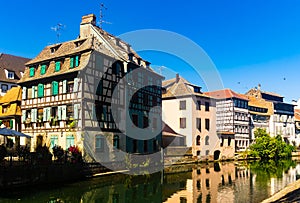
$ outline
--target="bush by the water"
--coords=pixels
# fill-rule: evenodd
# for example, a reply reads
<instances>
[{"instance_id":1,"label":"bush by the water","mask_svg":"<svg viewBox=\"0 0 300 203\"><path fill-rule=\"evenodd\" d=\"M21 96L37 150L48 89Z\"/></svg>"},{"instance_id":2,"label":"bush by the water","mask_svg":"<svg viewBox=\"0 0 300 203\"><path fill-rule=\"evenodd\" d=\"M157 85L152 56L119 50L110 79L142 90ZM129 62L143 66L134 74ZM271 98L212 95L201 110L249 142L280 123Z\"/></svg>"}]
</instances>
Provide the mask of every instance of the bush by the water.
<instances>
[{"instance_id":1,"label":"bush by the water","mask_svg":"<svg viewBox=\"0 0 300 203\"><path fill-rule=\"evenodd\" d=\"M292 151L294 151L295 147L289 144L285 143L280 135L275 136L277 137L272 137L267 133L265 129L258 128L254 133L255 137L255 143L253 143L250 147L250 156L259 157L262 159L280 159L284 158L291 157Z\"/></svg>"}]
</instances>

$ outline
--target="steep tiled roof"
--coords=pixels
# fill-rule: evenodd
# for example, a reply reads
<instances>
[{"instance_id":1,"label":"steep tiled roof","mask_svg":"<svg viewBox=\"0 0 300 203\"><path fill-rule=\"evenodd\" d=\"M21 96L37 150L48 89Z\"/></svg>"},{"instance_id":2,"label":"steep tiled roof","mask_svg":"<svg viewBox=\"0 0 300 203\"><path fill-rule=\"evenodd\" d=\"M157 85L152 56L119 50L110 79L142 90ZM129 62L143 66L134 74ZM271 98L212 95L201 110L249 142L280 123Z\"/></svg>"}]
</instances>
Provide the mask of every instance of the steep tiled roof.
<instances>
[{"instance_id":1,"label":"steep tiled roof","mask_svg":"<svg viewBox=\"0 0 300 203\"><path fill-rule=\"evenodd\" d=\"M0 99L0 109L1 107L0 116L1 118L9 116L13 116L18 115L16 116L21 116L21 109L19 104L18 106L18 101L21 101L22 97L22 92L21 87L13 87L2 97ZM7 109L5 113L3 113L2 108L7 105Z\"/></svg>"},{"instance_id":2,"label":"steep tiled roof","mask_svg":"<svg viewBox=\"0 0 300 203\"><path fill-rule=\"evenodd\" d=\"M24 74L25 68L25 63L29 61L30 59L17 56L15 56L7 54L0 54L0 81L5 82L11 83L15 83L19 81L22 76L21 73L22 71ZM9 71L11 71L15 73L15 79L8 79L6 73L5 74L5 69Z\"/></svg>"},{"instance_id":3,"label":"steep tiled roof","mask_svg":"<svg viewBox=\"0 0 300 203\"><path fill-rule=\"evenodd\" d=\"M166 91L163 95L162 93L162 98L176 97L183 96L190 96L195 95L193 96L210 97L201 93L199 93L194 91L194 86L196 86L192 84L180 76L177 77L179 78L175 78L168 80L162 82L162 87L166 89Z\"/></svg>"},{"instance_id":4,"label":"steep tiled roof","mask_svg":"<svg viewBox=\"0 0 300 203\"><path fill-rule=\"evenodd\" d=\"M205 92L204 94L215 98L218 99L222 99L235 98L244 100L248 100L248 98L244 95L237 93L230 89L224 89L222 90L213 91L209 92Z\"/></svg>"},{"instance_id":5,"label":"steep tiled roof","mask_svg":"<svg viewBox=\"0 0 300 203\"><path fill-rule=\"evenodd\" d=\"M294 112L295 119L296 121L300 121L300 109L295 109Z\"/></svg>"}]
</instances>

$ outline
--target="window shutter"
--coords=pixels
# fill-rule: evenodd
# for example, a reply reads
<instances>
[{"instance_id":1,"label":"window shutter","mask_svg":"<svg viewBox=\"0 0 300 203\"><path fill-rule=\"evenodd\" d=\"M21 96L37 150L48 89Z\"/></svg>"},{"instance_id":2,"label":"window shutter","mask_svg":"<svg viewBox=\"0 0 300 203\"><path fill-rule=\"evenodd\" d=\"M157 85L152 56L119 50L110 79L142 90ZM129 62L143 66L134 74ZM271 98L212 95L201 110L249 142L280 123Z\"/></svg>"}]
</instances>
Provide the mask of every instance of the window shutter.
<instances>
[{"instance_id":1,"label":"window shutter","mask_svg":"<svg viewBox=\"0 0 300 203\"><path fill-rule=\"evenodd\" d=\"M22 110L22 122L25 122L26 120L26 110Z\"/></svg>"},{"instance_id":2,"label":"window shutter","mask_svg":"<svg viewBox=\"0 0 300 203\"><path fill-rule=\"evenodd\" d=\"M72 56L70 59L70 68L74 68L74 58Z\"/></svg>"},{"instance_id":3,"label":"window shutter","mask_svg":"<svg viewBox=\"0 0 300 203\"><path fill-rule=\"evenodd\" d=\"M47 107L47 114L46 112L47 116L47 119L45 120L50 121L51 115L51 107Z\"/></svg>"},{"instance_id":4,"label":"window shutter","mask_svg":"<svg viewBox=\"0 0 300 203\"><path fill-rule=\"evenodd\" d=\"M66 120L66 119L67 115L66 117L67 111L67 106L65 105L63 106L61 106L61 118L62 120Z\"/></svg>"},{"instance_id":5,"label":"window shutter","mask_svg":"<svg viewBox=\"0 0 300 203\"><path fill-rule=\"evenodd\" d=\"M31 109L31 122L35 122L35 119L34 121L35 118L35 114L34 116L35 111L34 110L36 109Z\"/></svg>"},{"instance_id":6,"label":"window shutter","mask_svg":"<svg viewBox=\"0 0 300 203\"><path fill-rule=\"evenodd\" d=\"M46 73L46 65L42 65L41 67L41 71L40 74L43 75Z\"/></svg>"},{"instance_id":7,"label":"window shutter","mask_svg":"<svg viewBox=\"0 0 300 203\"><path fill-rule=\"evenodd\" d=\"M79 119L79 109L78 111L79 104L74 104L74 119Z\"/></svg>"},{"instance_id":8,"label":"window shutter","mask_svg":"<svg viewBox=\"0 0 300 203\"><path fill-rule=\"evenodd\" d=\"M47 108L44 108L43 111L43 120L44 122L47 121Z\"/></svg>"},{"instance_id":9,"label":"window shutter","mask_svg":"<svg viewBox=\"0 0 300 203\"><path fill-rule=\"evenodd\" d=\"M53 81L52 84L52 95L57 95L58 93L58 82L57 81Z\"/></svg>"},{"instance_id":10,"label":"window shutter","mask_svg":"<svg viewBox=\"0 0 300 203\"><path fill-rule=\"evenodd\" d=\"M78 78L74 78L74 84L73 91L76 92L78 91L79 83L79 79Z\"/></svg>"},{"instance_id":11,"label":"window shutter","mask_svg":"<svg viewBox=\"0 0 300 203\"><path fill-rule=\"evenodd\" d=\"M32 67L30 69L30 77L33 77L34 75L35 69L36 68Z\"/></svg>"},{"instance_id":12,"label":"window shutter","mask_svg":"<svg viewBox=\"0 0 300 203\"><path fill-rule=\"evenodd\" d=\"M62 120L62 106L58 106L58 111L57 116L58 120Z\"/></svg>"},{"instance_id":13,"label":"window shutter","mask_svg":"<svg viewBox=\"0 0 300 203\"><path fill-rule=\"evenodd\" d=\"M93 103L92 108L92 114L91 119L95 121L96 119L96 107Z\"/></svg>"},{"instance_id":14,"label":"window shutter","mask_svg":"<svg viewBox=\"0 0 300 203\"><path fill-rule=\"evenodd\" d=\"M28 88L24 87L22 89L22 98L23 100L26 99L27 95L27 89Z\"/></svg>"},{"instance_id":15,"label":"window shutter","mask_svg":"<svg viewBox=\"0 0 300 203\"><path fill-rule=\"evenodd\" d=\"M10 128L13 129L14 128L14 124L13 126L14 122L13 119L10 119Z\"/></svg>"},{"instance_id":16,"label":"window shutter","mask_svg":"<svg viewBox=\"0 0 300 203\"><path fill-rule=\"evenodd\" d=\"M31 90L32 98L35 98L35 86L32 86L32 92Z\"/></svg>"},{"instance_id":17,"label":"window shutter","mask_svg":"<svg viewBox=\"0 0 300 203\"><path fill-rule=\"evenodd\" d=\"M43 97L44 95L44 85L43 84L39 84L38 87L38 97Z\"/></svg>"},{"instance_id":18,"label":"window shutter","mask_svg":"<svg viewBox=\"0 0 300 203\"><path fill-rule=\"evenodd\" d=\"M79 56L76 56L75 59L75 66L78 67L79 65Z\"/></svg>"},{"instance_id":19,"label":"window shutter","mask_svg":"<svg viewBox=\"0 0 300 203\"><path fill-rule=\"evenodd\" d=\"M67 80L63 80L63 84L62 93L67 93Z\"/></svg>"},{"instance_id":20,"label":"window shutter","mask_svg":"<svg viewBox=\"0 0 300 203\"><path fill-rule=\"evenodd\" d=\"M61 62L60 61L56 61L55 64L55 69L56 73L58 71L60 71L61 66Z\"/></svg>"}]
</instances>

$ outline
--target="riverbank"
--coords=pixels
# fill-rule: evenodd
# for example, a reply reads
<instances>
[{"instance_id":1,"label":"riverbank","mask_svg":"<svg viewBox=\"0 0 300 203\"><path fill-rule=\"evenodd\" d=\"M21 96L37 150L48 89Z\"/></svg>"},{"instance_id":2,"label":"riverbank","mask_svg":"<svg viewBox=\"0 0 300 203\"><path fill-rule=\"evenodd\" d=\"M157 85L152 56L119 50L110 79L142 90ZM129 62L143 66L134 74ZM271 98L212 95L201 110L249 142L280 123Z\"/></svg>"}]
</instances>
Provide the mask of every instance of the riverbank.
<instances>
[{"instance_id":1,"label":"riverbank","mask_svg":"<svg viewBox=\"0 0 300 203\"><path fill-rule=\"evenodd\" d=\"M299 197L300 189L300 179L290 184L278 192L276 193L271 197L263 201L262 203L278 203L299 202L300 200L300 195Z\"/></svg>"}]
</instances>

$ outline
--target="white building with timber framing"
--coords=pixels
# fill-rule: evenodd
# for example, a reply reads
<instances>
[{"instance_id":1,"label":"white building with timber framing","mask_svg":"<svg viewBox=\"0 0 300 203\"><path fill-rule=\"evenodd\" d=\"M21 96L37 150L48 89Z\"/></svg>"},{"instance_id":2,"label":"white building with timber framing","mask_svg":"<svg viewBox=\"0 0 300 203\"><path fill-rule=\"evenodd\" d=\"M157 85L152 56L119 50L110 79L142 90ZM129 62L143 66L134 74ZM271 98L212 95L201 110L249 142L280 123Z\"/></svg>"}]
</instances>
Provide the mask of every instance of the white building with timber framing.
<instances>
[{"instance_id":1,"label":"white building with timber framing","mask_svg":"<svg viewBox=\"0 0 300 203\"><path fill-rule=\"evenodd\" d=\"M162 138L161 133L162 126L161 121L161 84L163 77L154 72L150 67L148 62L139 57L129 44L97 27L95 15L91 14L83 17L80 26L80 37L74 40L45 47L38 56L27 63L24 76L19 83L23 88L22 101L22 132L32 136L31 149L34 150L36 146L41 145L52 147L58 145L66 149L70 146L75 145L82 149L85 161L90 162L108 162L122 160L129 154L134 155L156 154L160 155Z\"/></svg>"}]
</instances>

